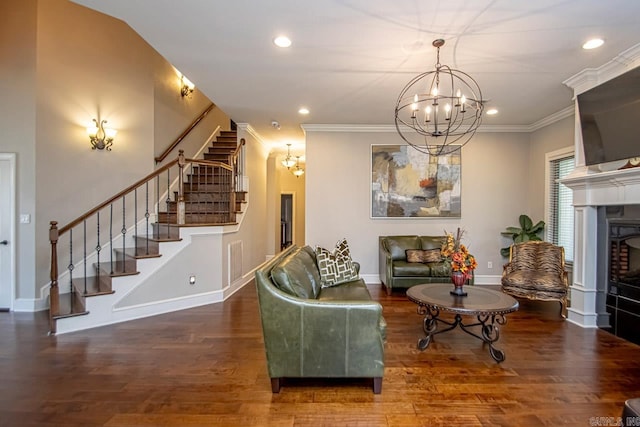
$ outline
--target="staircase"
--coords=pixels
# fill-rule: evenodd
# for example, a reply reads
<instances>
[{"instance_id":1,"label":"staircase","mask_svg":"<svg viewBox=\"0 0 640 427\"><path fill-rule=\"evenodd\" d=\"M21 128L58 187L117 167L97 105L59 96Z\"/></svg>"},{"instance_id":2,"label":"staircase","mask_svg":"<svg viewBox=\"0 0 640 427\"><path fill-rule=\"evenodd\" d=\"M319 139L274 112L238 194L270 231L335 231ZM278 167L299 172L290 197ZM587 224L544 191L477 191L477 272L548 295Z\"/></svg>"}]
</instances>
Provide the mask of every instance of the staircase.
<instances>
[{"instance_id":1,"label":"staircase","mask_svg":"<svg viewBox=\"0 0 640 427\"><path fill-rule=\"evenodd\" d=\"M51 333L56 333L57 322L65 319L89 315L89 300L115 294L117 281L132 283L136 282L126 277L139 275L142 270L147 277L152 273L149 269L160 268L164 262L143 261L161 258L166 251L176 253L186 246L181 243L181 227L227 226L237 224L237 215L241 214L246 203L246 193L239 182L242 178L238 173L238 159L244 140L238 145L236 131L221 131L201 160L186 159L181 155L175 160L68 225L59 229L55 221L51 222L50 238L52 245L52 262L50 300ZM69 262L60 282L70 287L67 293L58 293L57 248L59 236L68 231L69 237L68 246L63 253L69 253ZM154 223L148 202L142 218L138 218L138 205L142 205L142 191L148 200L150 191L149 181L155 183L158 200ZM86 231L87 218L97 214L97 231L95 251L87 256L89 246ZM116 232L117 238L113 239L114 219L113 211L120 198L122 207L122 229ZM74 263L74 245L78 245L78 233L83 231L84 226L83 260ZM125 210L125 198L130 205L133 197L136 211L132 226L125 225L125 219L131 212ZM109 208L109 242L100 241L106 233L99 217ZM167 172L166 191L162 194L160 174ZM169 178L177 175L180 180L172 186ZM171 167L179 169L180 173L170 174ZM184 215L178 215L179 209L184 209Z\"/></svg>"},{"instance_id":2,"label":"staircase","mask_svg":"<svg viewBox=\"0 0 640 427\"><path fill-rule=\"evenodd\" d=\"M230 191L232 175L221 169L215 169L210 166L193 166L191 171L187 176L187 180L182 184L183 199L185 207L185 222L194 225L219 225L236 223L236 213L241 212L246 195L245 191ZM237 148L237 131L222 131L213 144L204 155L205 160L218 162L232 166L232 154ZM173 191L173 200L167 202L166 211L159 214L158 222L164 224L178 224L178 215L179 191Z\"/></svg>"}]
</instances>

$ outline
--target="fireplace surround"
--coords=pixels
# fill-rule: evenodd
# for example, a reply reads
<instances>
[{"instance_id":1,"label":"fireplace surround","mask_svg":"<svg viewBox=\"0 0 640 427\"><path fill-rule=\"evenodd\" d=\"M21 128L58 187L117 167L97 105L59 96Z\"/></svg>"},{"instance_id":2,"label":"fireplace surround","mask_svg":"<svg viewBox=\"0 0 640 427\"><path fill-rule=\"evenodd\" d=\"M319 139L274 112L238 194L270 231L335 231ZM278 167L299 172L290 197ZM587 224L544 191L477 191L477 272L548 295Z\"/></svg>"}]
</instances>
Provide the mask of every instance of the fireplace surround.
<instances>
[{"instance_id":1,"label":"fireplace surround","mask_svg":"<svg viewBox=\"0 0 640 427\"><path fill-rule=\"evenodd\" d=\"M608 316L608 326L605 322L606 318L598 319L599 326L627 340L640 344L640 216L630 220L624 217L625 211L633 210L639 206L629 206L619 210L623 213L622 217L608 219L608 237L607 246L608 263L604 264L606 268L606 284L605 307Z\"/></svg>"},{"instance_id":2,"label":"fireplace surround","mask_svg":"<svg viewBox=\"0 0 640 427\"><path fill-rule=\"evenodd\" d=\"M574 259L568 320L583 327L594 327L610 325L612 314L607 311L608 275L608 256L609 222L615 222L615 211L620 209L627 212L623 216L631 215L629 206L640 205L640 167L620 169L627 161L590 166L586 166L583 148L579 114L575 114L575 131L574 152L577 166L572 173L560 182L573 190L574 218ZM573 89L574 97L627 71L640 66L640 43L618 55L610 61L597 69L587 69L566 80L564 84ZM576 113L579 113L578 104L574 102Z\"/></svg>"}]
</instances>

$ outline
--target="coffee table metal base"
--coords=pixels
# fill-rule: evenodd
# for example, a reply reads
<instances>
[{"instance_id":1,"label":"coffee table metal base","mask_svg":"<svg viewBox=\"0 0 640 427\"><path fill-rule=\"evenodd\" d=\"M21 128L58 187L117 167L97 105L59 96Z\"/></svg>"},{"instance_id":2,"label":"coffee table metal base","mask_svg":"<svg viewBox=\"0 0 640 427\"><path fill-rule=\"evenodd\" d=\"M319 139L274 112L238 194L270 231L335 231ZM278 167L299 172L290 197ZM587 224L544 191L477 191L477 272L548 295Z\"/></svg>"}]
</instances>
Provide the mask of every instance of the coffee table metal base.
<instances>
[{"instance_id":1,"label":"coffee table metal base","mask_svg":"<svg viewBox=\"0 0 640 427\"><path fill-rule=\"evenodd\" d=\"M453 323L439 318L440 310L430 307L418 306L418 314L425 316L423 322L423 328L427 337L418 340L418 349L424 351L429 345L433 336L442 333L452 330L459 326L464 332L481 340L489 345L489 351L492 357L498 364L505 360L505 355L503 351L495 348L494 345L499 339L499 325L504 325L506 322L506 317L502 314L478 315L476 323L468 324L463 324L461 314L456 314ZM480 335L469 329L480 325ZM443 329L438 329L438 322L449 326Z\"/></svg>"}]
</instances>

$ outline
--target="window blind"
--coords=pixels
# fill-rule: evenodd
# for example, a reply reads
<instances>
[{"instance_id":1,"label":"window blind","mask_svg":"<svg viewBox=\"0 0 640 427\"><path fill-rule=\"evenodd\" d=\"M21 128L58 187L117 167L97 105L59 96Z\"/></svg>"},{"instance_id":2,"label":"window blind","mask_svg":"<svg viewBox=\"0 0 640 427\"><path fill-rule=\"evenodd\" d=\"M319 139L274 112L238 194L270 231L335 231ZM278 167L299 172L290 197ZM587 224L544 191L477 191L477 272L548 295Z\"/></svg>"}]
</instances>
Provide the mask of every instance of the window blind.
<instances>
[{"instance_id":1,"label":"window blind","mask_svg":"<svg viewBox=\"0 0 640 427\"><path fill-rule=\"evenodd\" d=\"M573 261L574 212L572 204L573 199L571 189L558 182L574 170L575 164L573 155L561 158L550 161L550 201L549 199L550 213L549 223L547 226L547 240L557 245L564 247L565 253L565 258L568 263Z\"/></svg>"}]
</instances>

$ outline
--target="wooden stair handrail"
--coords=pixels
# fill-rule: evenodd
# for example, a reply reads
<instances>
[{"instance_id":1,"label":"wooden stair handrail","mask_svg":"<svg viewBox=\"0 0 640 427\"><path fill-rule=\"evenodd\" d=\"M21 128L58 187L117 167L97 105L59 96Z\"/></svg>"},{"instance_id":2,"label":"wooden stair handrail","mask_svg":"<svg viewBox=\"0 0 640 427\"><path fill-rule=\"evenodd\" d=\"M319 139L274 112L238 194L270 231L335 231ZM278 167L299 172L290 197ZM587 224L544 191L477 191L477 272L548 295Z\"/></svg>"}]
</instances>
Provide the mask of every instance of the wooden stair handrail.
<instances>
[{"instance_id":1,"label":"wooden stair handrail","mask_svg":"<svg viewBox=\"0 0 640 427\"><path fill-rule=\"evenodd\" d=\"M187 127L169 147L159 156L155 158L155 162L158 163L162 162L177 145L198 125L215 106L215 104L211 103L191 124L191 125Z\"/></svg>"},{"instance_id":2,"label":"wooden stair handrail","mask_svg":"<svg viewBox=\"0 0 640 427\"><path fill-rule=\"evenodd\" d=\"M242 147L243 146L244 146L246 142L244 138L241 138L240 141L235 150L231 155L232 158L237 158Z\"/></svg>"},{"instance_id":3,"label":"wooden stair handrail","mask_svg":"<svg viewBox=\"0 0 640 427\"><path fill-rule=\"evenodd\" d=\"M102 209L108 206L112 203L146 182L149 181L166 170L179 163L179 158L176 158L167 164L156 170L123 190L78 218L66 225L58 229L58 236L79 224L83 221ZM180 154L182 157L182 149Z\"/></svg>"},{"instance_id":4,"label":"wooden stair handrail","mask_svg":"<svg viewBox=\"0 0 640 427\"><path fill-rule=\"evenodd\" d=\"M209 166L218 167L225 169L229 171L233 171L233 168L229 165L228 164L217 161L207 160L197 159L193 159L185 158L184 161L186 163L191 163Z\"/></svg>"}]
</instances>

